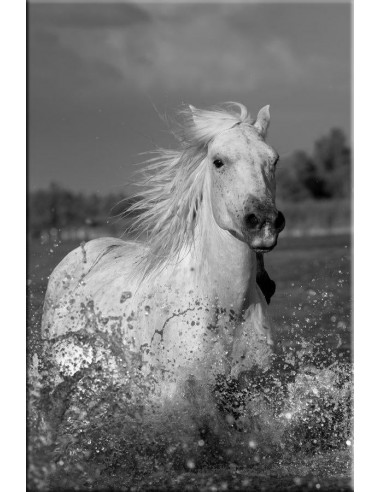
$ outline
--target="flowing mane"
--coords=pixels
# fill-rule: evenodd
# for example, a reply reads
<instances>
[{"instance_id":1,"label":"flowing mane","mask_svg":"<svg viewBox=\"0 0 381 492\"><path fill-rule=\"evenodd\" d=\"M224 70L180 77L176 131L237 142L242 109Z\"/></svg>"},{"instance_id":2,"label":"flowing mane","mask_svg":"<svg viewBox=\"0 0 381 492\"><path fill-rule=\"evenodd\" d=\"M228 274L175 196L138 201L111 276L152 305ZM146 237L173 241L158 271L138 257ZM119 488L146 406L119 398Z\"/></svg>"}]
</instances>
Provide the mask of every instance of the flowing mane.
<instances>
[{"instance_id":1,"label":"flowing mane","mask_svg":"<svg viewBox=\"0 0 381 492\"><path fill-rule=\"evenodd\" d=\"M208 143L220 133L242 123L252 124L253 121L245 106L239 103L229 102L207 110L202 110L191 107L179 111L182 120L174 134L179 141L179 150L169 150L160 148L152 152L155 156L143 162L144 167L140 172L142 177L137 184L143 190L136 195L137 201L126 211L139 214L132 224L130 231L145 239L149 247L140 262L146 275L172 261L178 261L181 252L188 249L192 243L199 210L203 199L202 193L205 174Z\"/></svg>"}]
</instances>

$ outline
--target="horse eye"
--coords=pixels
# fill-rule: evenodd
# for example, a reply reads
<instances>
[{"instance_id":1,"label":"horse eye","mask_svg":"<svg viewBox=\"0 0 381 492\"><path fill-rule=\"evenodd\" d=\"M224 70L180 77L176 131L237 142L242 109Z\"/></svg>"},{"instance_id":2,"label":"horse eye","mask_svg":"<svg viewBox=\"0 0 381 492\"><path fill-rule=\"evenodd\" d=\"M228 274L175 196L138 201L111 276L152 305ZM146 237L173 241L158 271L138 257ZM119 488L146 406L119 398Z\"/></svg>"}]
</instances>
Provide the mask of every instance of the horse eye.
<instances>
[{"instance_id":1,"label":"horse eye","mask_svg":"<svg viewBox=\"0 0 381 492\"><path fill-rule=\"evenodd\" d=\"M217 159L213 161L214 166L217 168L220 168L225 164L221 161L223 160Z\"/></svg>"}]
</instances>

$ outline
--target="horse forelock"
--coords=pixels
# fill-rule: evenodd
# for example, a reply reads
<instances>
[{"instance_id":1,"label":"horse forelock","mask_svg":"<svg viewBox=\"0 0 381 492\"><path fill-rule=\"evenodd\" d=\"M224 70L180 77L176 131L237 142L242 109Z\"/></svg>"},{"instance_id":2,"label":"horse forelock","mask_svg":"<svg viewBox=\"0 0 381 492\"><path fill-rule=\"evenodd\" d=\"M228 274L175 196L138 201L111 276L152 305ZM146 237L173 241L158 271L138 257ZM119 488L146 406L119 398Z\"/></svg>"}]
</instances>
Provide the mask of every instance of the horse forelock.
<instances>
[{"instance_id":1,"label":"horse forelock","mask_svg":"<svg viewBox=\"0 0 381 492\"><path fill-rule=\"evenodd\" d=\"M154 271L159 271L169 263L175 263L181 259L181 254L189 250L193 243L195 226L201 216L200 212L206 171L206 158L209 144L218 134L241 123L252 123L252 119L245 106L239 103L224 103L224 105L205 110L187 108L179 112L183 119L175 133L180 142L179 149L175 150L161 149L151 152L154 156L142 163L143 167L140 172L142 176L137 185L143 190L136 195L137 200L127 211L138 214L129 230L146 239L149 246L138 265L146 276ZM239 113L233 109L239 108Z\"/></svg>"},{"instance_id":2,"label":"horse forelock","mask_svg":"<svg viewBox=\"0 0 381 492\"><path fill-rule=\"evenodd\" d=\"M220 106L216 106L206 110L193 108L186 108L180 112L183 117L185 124L180 127L180 138L189 145L197 144L203 146L207 146L217 135L226 130L230 129L238 124L243 123L253 124L253 121L245 106L239 103L231 102L227 102Z\"/></svg>"}]
</instances>

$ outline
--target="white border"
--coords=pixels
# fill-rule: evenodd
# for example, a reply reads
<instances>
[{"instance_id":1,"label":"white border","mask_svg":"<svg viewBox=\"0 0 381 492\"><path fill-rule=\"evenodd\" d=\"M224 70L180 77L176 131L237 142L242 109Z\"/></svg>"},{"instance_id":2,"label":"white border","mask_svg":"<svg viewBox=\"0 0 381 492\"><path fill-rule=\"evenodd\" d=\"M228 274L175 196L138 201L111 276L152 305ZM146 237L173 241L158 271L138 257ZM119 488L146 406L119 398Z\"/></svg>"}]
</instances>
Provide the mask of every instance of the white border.
<instances>
[{"instance_id":1,"label":"white border","mask_svg":"<svg viewBox=\"0 0 381 492\"><path fill-rule=\"evenodd\" d=\"M1 249L0 253L1 275L1 324L2 334L0 363L1 385L1 428L2 441L0 461L2 469L1 489L6 490L25 490L26 474L25 469L26 449L25 445L26 433L26 399L25 395L26 357L25 317L26 311L25 286L26 270L25 238L26 222L25 212L26 206L26 65L25 49L26 43L26 15L25 2L5 2L1 6L2 29L0 31L1 61L2 72L1 81L1 177L0 207L1 213Z\"/></svg>"}]
</instances>

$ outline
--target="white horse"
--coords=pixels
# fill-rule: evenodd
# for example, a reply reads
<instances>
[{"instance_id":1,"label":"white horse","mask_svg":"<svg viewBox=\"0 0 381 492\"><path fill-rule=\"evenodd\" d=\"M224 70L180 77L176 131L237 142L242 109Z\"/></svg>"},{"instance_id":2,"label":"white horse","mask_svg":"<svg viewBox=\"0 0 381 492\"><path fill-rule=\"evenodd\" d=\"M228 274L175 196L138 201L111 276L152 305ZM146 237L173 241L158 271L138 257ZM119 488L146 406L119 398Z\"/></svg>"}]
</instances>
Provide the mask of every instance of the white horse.
<instances>
[{"instance_id":1,"label":"white horse","mask_svg":"<svg viewBox=\"0 0 381 492\"><path fill-rule=\"evenodd\" d=\"M94 348L77 345L70 337L70 333L83 331L118 332L122 337L122 348L128 355L139 359L139 370L142 375L155 374L152 394L168 402L179 394L182 383L191 377L203 387L214 383L218 375L234 377L257 366L264 368L271 364L271 329L266 300L257 283L257 256L274 249L279 232L284 228L284 217L275 206L275 171L278 155L265 141L270 119L269 106L262 107L254 121L243 104L227 103L219 108L202 110L191 107L183 112L183 123L180 128L178 150L158 150L155 158L148 160L141 199L131 209L140 212L134 226L147 241L125 241L113 238L97 239L82 245L64 258L51 275L45 300L41 333L51 342L56 340L54 359L61 375L71 376L103 354Z\"/></svg>"}]
</instances>

